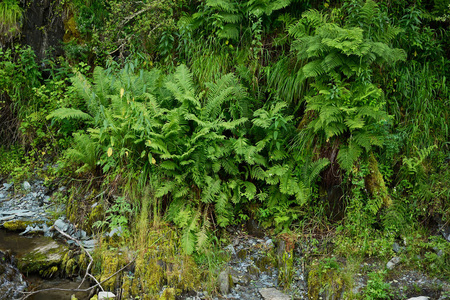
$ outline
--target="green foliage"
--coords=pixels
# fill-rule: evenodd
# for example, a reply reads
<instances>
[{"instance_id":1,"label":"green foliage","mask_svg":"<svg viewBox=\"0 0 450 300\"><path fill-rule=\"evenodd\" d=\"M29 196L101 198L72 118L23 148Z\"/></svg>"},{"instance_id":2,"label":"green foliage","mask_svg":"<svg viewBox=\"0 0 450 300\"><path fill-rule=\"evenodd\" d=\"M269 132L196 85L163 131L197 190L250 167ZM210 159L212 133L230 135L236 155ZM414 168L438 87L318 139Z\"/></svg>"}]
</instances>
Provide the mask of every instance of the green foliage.
<instances>
[{"instance_id":1,"label":"green foliage","mask_svg":"<svg viewBox=\"0 0 450 300\"><path fill-rule=\"evenodd\" d=\"M132 211L130 203L126 199L122 197L118 197L115 202L106 212L107 215L105 220L97 221L92 225L99 228L107 225L110 231L117 229L120 233L121 237L128 237L130 233L129 230L129 224L128 224Z\"/></svg>"},{"instance_id":2,"label":"green foliage","mask_svg":"<svg viewBox=\"0 0 450 300\"><path fill-rule=\"evenodd\" d=\"M18 1L14 0L5 0L0 3L0 44L7 42L9 42L16 36L20 33L21 24L22 20L23 9L19 5Z\"/></svg>"},{"instance_id":3,"label":"green foliage","mask_svg":"<svg viewBox=\"0 0 450 300\"><path fill-rule=\"evenodd\" d=\"M304 81L309 78L315 79L309 96L305 97L307 104L306 110L315 112L315 118L309 123L308 128L327 142L331 139L336 138L344 139L337 158L341 167L348 171L363 152L367 153L375 146L382 146L386 134L383 128L389 121L389 117L384 110L384 92L371 81L371 66L384 64L391 65L398 61L406 58L404 51L400 49L392 48L388 45L401 30L388 26L389 31L377 27L376 19L372 16L382 14L374 1L367 1L360 9L358 16L364 20L357 22L351 18L342 27L334 23L327 22L328 16L314 10L304 13L302 19L296 24L291 25L288 32L295 40L292 48L298 59L306 62L301 69L301 77ZM352 21L362 25L355 28ZM372 27L378 28L374 35Z\"/></svg>"},{"instance_id":4,"label":"green foliage","mask_svg":"<svg viewBox=\"0 0 450 300\"><path fill-rule=\"evenodd\" d=\"M367 282L367 286L365 288L364 299L370 300L383 299L389 299L392 295L390 289L390 284L384 281L385 276L385 272L380 271L378 272L370 272L368 275L369 278Z\"/></svg>"}]
</instances>

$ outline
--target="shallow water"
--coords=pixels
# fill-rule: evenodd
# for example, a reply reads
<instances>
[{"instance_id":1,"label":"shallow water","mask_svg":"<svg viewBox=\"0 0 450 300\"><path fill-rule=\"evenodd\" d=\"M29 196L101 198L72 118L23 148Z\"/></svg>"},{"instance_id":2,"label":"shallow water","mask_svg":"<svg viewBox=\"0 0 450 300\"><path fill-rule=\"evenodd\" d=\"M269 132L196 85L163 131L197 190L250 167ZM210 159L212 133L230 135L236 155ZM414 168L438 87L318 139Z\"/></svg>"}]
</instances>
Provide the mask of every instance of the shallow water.
<instances>
[{"instance_id":1,"label":"shallow water","mask_svg":"<svg viewBox=\"0 0 450 300\"><path fill-rule=\"evenodd\" d=\"M16 233L9 232L4 230L0 230L0 250L8 251L17 258L19 258L28 253L35 247L49 243L50 238L38 235L36 236L21 236ZM29 290L37 290L53 288L72 289L77 289L81 281L76 282L66 279L54 278L56 279L43 279L37 276L30 276L25 278L28 283ZM80 300L85 300L89 299L89 292L77 292L77 293L70 291L46 291L34 295L26 299L39 300L70 300L73 293ZM89 284L85 282L81 288L81 289L85 289L89 287Z\"/></svg>"}]
</instances>

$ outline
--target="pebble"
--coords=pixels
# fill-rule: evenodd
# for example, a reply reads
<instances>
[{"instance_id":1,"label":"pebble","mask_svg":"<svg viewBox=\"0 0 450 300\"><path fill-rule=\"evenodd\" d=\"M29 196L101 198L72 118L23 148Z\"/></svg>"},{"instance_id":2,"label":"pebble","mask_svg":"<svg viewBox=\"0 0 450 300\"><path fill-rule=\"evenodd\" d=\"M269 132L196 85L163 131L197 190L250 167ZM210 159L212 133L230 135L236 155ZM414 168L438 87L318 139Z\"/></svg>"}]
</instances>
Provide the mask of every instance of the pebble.
<instances>
[{"instance_id":1,"label":"pebble","mask_svg":"<svg viewBox=\"0 0 450 300\"><path fill-rule=\"evenodd\" d=\"M23 184L23 188L26 192L27 191L31 189L31 186L29 182L28 181L24 181Z\"/></svg>"},{"instance_id":2,"label":"pebble","mask_svg":"<svg viewBox=\"0 0 450 300\"><path fill-rule=\"evenodd\" d=\"M386 267L390 270L392 270L400 261L400 257L396 257L398 256L394 257L386 264Z\"/></svg>"}]
</instances>

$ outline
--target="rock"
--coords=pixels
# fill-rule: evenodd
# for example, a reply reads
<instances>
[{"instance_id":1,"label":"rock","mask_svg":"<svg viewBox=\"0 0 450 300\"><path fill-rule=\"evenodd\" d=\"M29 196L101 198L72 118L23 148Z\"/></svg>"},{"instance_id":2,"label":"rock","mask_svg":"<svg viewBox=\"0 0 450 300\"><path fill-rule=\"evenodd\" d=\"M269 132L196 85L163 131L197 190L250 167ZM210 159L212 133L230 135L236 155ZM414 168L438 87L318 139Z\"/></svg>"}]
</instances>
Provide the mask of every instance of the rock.
<instances>
[{"instance_id":1,"label":"rock","mask_svg":"<svg viewBox=\"0 0 450 300\"><path fill-rule=\"evenodd\" d=\"M393 246L393 250L395 253L399 253L401 250L401 249L400 245L396 242L394 242Z\"/></svg>"},{"instance_id":2,"label":"rock","mask_svg":"<svg viewBox=\"0 0 450 300\"><path fill-rule=\"evenodd\" d=\"M61 263L64 254L67 252L68 248L65 246L59 244L55 241L50 238L42 239L45 243L38 245L31 249L29 253L19 259L18 266L20 271L26 273L31 273L38 272Z\"/></svg>"},{"instance_id":3,"label":"rock","mask_svg":"<svg viewBox=\"0 0 450 300\"><path fill-rule=\"evenodd\" d=\"M4 191L8 191L13 185L14 184L3 183L3 188L6 190Z\"/></svg>"},{"instance_id":4,"label":"rock","mask_svg":"<svg viewBox=\"0 0 450 300\"><path fill-rule=\"evenodd\" d=\"M392 270L400 261L400 257L396 257L398 256L394 257L386 264L386 267L390 270Z\"/></svg>"},{"instance_id":5,"label":"rock","mask_svg":"<svg viewBox=\"0 0 450 300\"><path fill-rule=\"evenodd\" d=\"M269 249L269 250L274 248L274 244L272 240L273 239L268 239L264 244L265 248L268 249Z\"/></svg>"},{"instance_id":6,"label":"rock","mask_svg":"<svg viewBox=\"0 0 450 300\"><path fill-rule=\"evenodd\" d=\"M81 243L86 250L91 251L95 248L97 241L92 239L93 240L89 240L83 241Z\"/></svg>"},{"instance_id":7,"label":"rock","mask_svg":"<svg viewBox=\"0 0 450 300\"><path fill-rule=\"evenodd\" d=\"M230 274L229 269L226 269L219 274L218 279L219 289L222 295L225 295L229 293L231 287L230 286Z\"/></svg>"},{"instance_id":8,"label":"rock","mask_svg":"<svg viewBox=\"0 0 450 300\"><path fill-rule=\"evenodd\" d=\"M119 227L115 227L108 233L106 234L110 237L114 237L112 236L117 235L119 238L122 234L122 230L121 226L117 226Z\"/></svg>"},{"instance_id":9,"label":"rock","mask_svg":"<svg viewBox=\"0 0 450 300\"><path fill-rule=\"evenodd\" d=\"M98 295L98 300L115 299L116 297L114 293L110 292L99 292Z\"/></svg>"},{"instance_id":10,"label":"rock","mask_svg":"<svg viewBox=\"0 0 450 300\"><path fill-rule=\"evenodd\" d=\"M49 204L50 202L50 198L51 200L50 196L44 196L43 201L44 204Z\"/></svg>"},{"instance_id":11,"label":"rock","mask_svg":"<svg viewBox=\"0 0 450 300\"><path fill-rule=\"evenodd\" d=\"M59 219L55 221L54 226L58 227L60 230L64 232L68 230L70 224L64 222L63 220Z\"/></svg>"},{"instance_id":12,"label":"rock","mask_svg":"<svg viewBox=\"0 0 450 300\"><path fill-rule=\"evenodd\" d=\"M22 295L21 292L26 290L27 284L20 273L18 269L12 264L11 259L8 255L1 251L0 252L0 299L20 299Z\"/></svg>"},{"instance_id":13,"label":"rock","mask_svg":"<svg viewBox=\"0 0 450 300\"><path fill-rule=\"evenodd\" d=\"M406 300L426 300L430 299L430 297L424 296L421 296L417 297L413 297Z\"/></svg>"},{"instance_id":14,"label":"rock","mask_svg":"<svg viewBox=\"0 0 450 300\"><path fill-rule=\"evenodd\" d=\"M11 220L15 218L15 215L9 215L11 216L2 217L0 218L0 222L5 222Z\"/></svg>"},{"instance_id":15,"label":"rock","mask_svg":"<svg viewBox=\"0 0 450 300\"><path fill-rule=\"evenodd\" d=\"M223 249L231 253L231 255L235 256L236 254L236 252L232 244L229 245Z\"/></svg>"},{"instance_id":16,"label":"rock","mask_svg":"<svg viewBox=\"0 0 450 300\"><path fill-rule=\"evenodd\" d=\"M262 288L258 290L260 294L264 299L265 300L289 300L292 298L291 297L285 294L274 288Z\"/></svg>"},{"instance_id":17,"label":"rock","mask_svg":"<svg viewBox=\"0 0 450 300\"><path fill-rule=\"evenodd\" d=\"M28 181L24 181L23 184L23 189L26 191L31 190L31 186L29 182Z\"/></svg>"}]
</instances>

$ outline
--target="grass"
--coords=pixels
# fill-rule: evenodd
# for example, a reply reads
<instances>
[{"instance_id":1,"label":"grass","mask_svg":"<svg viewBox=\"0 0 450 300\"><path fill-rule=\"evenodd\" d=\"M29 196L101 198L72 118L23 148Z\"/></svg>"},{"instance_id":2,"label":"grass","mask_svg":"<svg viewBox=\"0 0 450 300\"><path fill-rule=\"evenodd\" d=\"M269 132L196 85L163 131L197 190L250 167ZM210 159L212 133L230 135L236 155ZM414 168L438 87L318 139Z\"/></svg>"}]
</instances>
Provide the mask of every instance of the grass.
<instances>
[{"instance_id":1,"label":"grass","mask_svg":"<svg viewBox=\"0 0 450 300\"><path fill-rule=\"evenodd\" d=\"M20 32L20 25L22 18L23 10L19 5L18 1L14 0L3 0L0 4L0 41L4 39L8 40L12 38Z\"/></svg>"}]
</instances>

